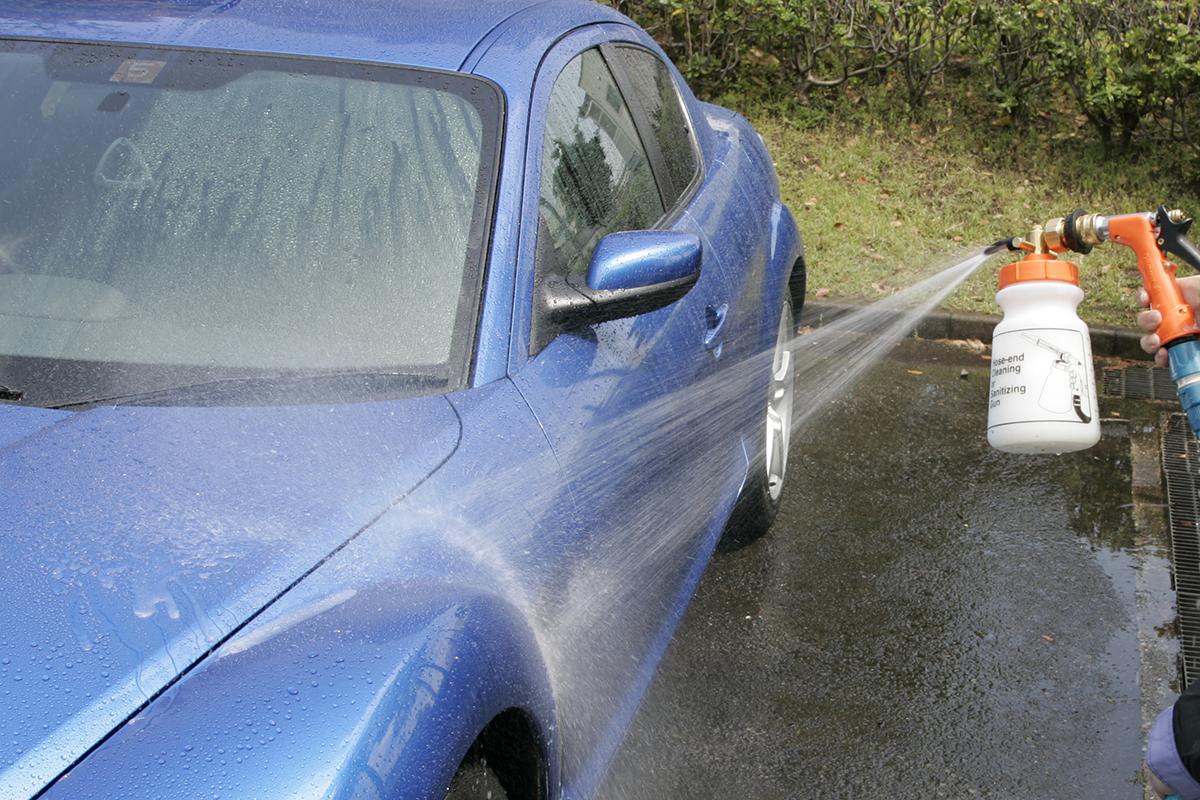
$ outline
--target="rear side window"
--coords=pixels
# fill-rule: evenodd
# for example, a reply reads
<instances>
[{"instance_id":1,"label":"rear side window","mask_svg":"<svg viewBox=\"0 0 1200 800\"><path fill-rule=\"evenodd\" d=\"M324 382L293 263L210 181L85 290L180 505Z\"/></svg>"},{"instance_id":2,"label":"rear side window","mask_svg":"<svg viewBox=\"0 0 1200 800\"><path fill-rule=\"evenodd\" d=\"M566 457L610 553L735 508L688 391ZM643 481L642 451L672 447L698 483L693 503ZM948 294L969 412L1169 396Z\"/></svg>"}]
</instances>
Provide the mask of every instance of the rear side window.
<instances>
[{"instance_id":1,"label":"rear side window","mask_svg":"<svg viewBox=\"0 0 1200 800\"><path fill-rule=\"evenodd\" d=\"M687 190L699 172L699 161L690 124L674 78L664 63L654 54L641 48L621 46L616 48L628 79L629 86L642 106L662 154L666 174L663 191L668 206L672 207Z\"/></svg>"},{"instance_id":2,"label":"rear side window","mask_svg":"<svg viewBox=\"0 0 1200 800\"><path fill-rule=\"evenodd\" d=\"M599 50L591 49L579 55L566 66L555 83L548 108L542 158L539 206L539 268L564 276L572 285L584 287L591 255L600 239L611 232L652 228L665 212L649 161L630 112Z\"/></svg>"}]
</instances>

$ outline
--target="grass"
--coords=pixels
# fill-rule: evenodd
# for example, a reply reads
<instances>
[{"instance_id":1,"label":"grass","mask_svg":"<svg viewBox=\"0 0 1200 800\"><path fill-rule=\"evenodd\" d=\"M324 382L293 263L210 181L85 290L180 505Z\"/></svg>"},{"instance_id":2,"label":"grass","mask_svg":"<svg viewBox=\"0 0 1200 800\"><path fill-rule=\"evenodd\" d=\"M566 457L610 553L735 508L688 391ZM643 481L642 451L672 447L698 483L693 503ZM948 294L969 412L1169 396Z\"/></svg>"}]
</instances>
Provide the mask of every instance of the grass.
<instances>
[{"instance_id":1,"label":"grass","mask_svg":"<svg viewBox=\"0 0 1200 800\"><path fill-rule=\"evenodd\" d=\"M747 113L768 144L780 176L782 194L795 215L807 244L810 296L873 300L890 293L981 246L1012 235L1027 236L1033 225L1080 207L1107 214L1149 210L1164 202L1200 213L1200 195L1186 190L1186 180L1162 177L1170 172L1146 153L1139 159L1105 160L1078 120L1042 116L1019 130L947 104L928 113L920 125L898 118L884 121L853 110L833 119L799 109L751 108ZM1080 313L1089 322L1132 326L1139 277L1131 250L1107 243L1087 256L1071 256L1081 269L1085 300ZM946 302L948 308L998 314L994 301L996 271L1008 258L998 255ZM736 106L736 98L721 101Z\"/></svg>"}]
</instances>

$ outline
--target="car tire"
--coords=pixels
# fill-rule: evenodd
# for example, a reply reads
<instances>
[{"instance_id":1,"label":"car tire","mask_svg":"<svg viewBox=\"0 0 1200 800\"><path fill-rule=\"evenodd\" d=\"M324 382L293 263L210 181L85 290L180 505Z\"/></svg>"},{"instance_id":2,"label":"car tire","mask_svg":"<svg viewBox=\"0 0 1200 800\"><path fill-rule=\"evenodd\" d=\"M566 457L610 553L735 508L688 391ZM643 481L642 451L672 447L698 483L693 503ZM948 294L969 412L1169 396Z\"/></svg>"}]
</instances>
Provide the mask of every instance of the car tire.
<instances>
[{"instance_id":1,"label":"car tire","mask_svg":"<svg viewBox=\"0 0 1200 800\"><path fill-rule=\"evenodd\" d=\"M752 542L766 533L775 521L781 506L786 477L795 392L795 365L792 349L795 327L792 298L788 295L782 303L770 366L771 373L765 406L764 422L760 441L763 445L751 467L749 478L743 488L721 542L722 550L736 549Z\"/></svg>"},{"instance_id":2,"label":"car tire","mask_svg":"<svg viewBox=\"0 0 1200 800\"><path fill-rule=\"evenodd\" d=\"M508 795L497 774L482 755L473 749L459 767L448 789L445 800L507 800Z\"/></svg>"}]
</instances>

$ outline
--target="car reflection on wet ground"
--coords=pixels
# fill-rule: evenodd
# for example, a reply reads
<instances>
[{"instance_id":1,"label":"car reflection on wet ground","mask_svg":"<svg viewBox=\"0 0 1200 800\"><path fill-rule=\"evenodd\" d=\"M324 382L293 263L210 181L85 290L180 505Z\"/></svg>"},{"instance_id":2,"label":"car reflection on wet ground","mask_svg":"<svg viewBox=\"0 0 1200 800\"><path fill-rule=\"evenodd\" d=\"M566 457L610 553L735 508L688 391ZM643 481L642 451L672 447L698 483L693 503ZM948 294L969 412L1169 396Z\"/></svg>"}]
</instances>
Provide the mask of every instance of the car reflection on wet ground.
<instances>
[{"instance_id":1,"label":"car reflection on wet ground","mask_svg":"<svg viewBox=\"0 0 1200 800\"><path fill-rule=\"evenodd\" d=\"M909 340L873 370L851 393L794 438L784 511L767 537L719 553L712 562L606 783L604 800L655 798L1036 798L1140 798L1143 722L1178 689L1167 552L1158 504L1136 503L1136 474L1158 455L1152 423L1166 406L1103 399L1104 438L1093 450L1057 457L1010 456L988 449L985 437L987 362L976 351Z\"/></svg>"}]
</instances>

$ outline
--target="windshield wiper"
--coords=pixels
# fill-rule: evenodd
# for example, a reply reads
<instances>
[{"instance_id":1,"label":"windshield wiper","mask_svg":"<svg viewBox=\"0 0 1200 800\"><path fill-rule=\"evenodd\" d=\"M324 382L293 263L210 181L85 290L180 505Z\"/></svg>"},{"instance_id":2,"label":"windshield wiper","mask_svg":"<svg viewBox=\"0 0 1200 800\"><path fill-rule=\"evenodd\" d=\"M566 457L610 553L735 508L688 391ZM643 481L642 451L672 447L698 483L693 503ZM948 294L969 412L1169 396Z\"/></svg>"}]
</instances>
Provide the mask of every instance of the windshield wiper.
<instances>
[{"instance_id":1,"label":"windshield wiper","mask_svg":"<svg viewBox=\"0 0 1200 800\"><path fill-rule=\"evenodd\" d=\"M0 401L9 401L14 402L19 401L23 398L25 394L23 390L16 389L0 384Z\"/></svg>"},{"instance_id":2,"label":"windshield wiper","mask_svg":"<svg viewBox=\"0 0 1200 800\"><path fill-rule=\"evenodd\" d=\"M401 387L405 389L425 389L441 387L447 385L447 377L437 373L370 371L338 371L319 373L277 373L207 380L124 394L77 399L61 402L39 404L44 408L57 409L70 409L109 405L148 404L193 395L202 397L208 394L218 394L231 401L230 405L254 404L270 394L269 402L276 403L288 401L305 402L304 398L284 397L270 390L285 384L294 388L297 383L320 384L356 382L357 388L368 392ZM238 397L240 389L249 397Z\"/></svg>"}]
</instances>

